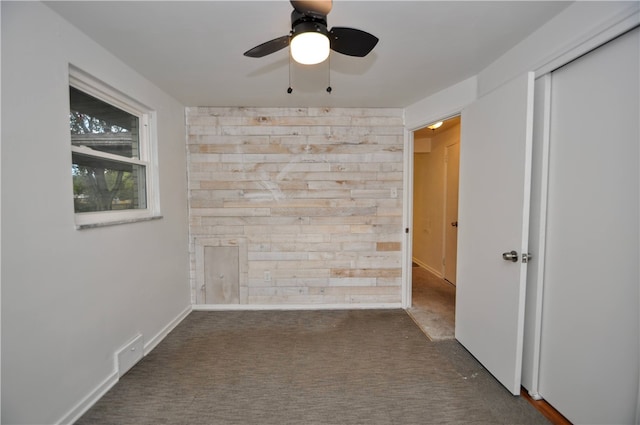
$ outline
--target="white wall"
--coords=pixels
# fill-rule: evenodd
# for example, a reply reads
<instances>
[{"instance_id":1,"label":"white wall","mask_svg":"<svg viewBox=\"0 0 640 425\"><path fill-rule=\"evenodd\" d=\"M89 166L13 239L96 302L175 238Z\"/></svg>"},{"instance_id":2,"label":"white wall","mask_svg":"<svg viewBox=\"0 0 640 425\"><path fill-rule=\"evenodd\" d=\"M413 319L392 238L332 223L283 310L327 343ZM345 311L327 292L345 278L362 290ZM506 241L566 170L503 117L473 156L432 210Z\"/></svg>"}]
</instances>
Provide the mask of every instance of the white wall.
<instances>
[{"instance_id":1,"label":"white wall","mask_svg":"<svg viewBox=\"0 0 640 425\"><path fill-rule=\"evenodd\" d=\"M477 93L477 78L474 76L462 81L431 96L421 100L409 106L405 110L405 127L410 130L415 130L425 126L430 123L454 116L459 114L463 108L475 100Z\"/></svg>"},{"instance_id":2,"label":"white wall","mask_svg":"<svg viewBox=\"0 0 640 425\"><path fill-rule=\"evenodd\" d=\"M2 2L2 385L2 423L53 423L72 420L94 397L114 382L114 352L138 333L142 333L148 351L174 320L189 310L187 206L184 107L136 73L42 4L33 2ZM68 122L68 70L69 62L156 110L158 117L160 188L162 220L83 230L75 230L72 195L70 141Z\"/></svg>"},{"instance_id":3,"label":"white wall","mask_svg":"<svg viewBox=\"0 0 640 425\"><path fill-rule=\"evenodd\" d=\"M605 42L620 33L618 28L625 26L629 29L638 23L637 13L640 3L636 1L577 1L556 16L479 73L477 77L478 95L481 96L519 75L529 71L536 71L536 77L549 72Z\"/></svg>"}]
</instances>

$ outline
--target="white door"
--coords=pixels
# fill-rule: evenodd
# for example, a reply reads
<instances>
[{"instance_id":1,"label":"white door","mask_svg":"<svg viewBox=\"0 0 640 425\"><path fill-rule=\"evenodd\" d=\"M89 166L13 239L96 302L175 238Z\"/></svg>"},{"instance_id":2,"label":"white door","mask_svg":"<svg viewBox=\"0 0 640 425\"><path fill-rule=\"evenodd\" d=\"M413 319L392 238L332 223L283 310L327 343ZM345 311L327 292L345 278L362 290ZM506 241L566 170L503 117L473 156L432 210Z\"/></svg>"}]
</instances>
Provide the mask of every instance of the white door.
<instances>
[{"instance_id":1,"label":"white door","mask_svg":"<svg viewBox=\"0 0 640 425\"><path fill-rule=\"evenodd\" d=\"M639 237L640 43L640 30L636 29L587 54L552 73L549 181L544 292L543 299L539 394L573 422L607 424L637 423L636 409L638 389L639 330Z\"/></svg>"},{"instance_id":2,"label":"white door","mask_svg":"<svg viewBox=\"0 0 640 425\"><path fill-rule=\"evenodd\" d=\"M526 263L522 263L522 253L527 251L533 109L533 72L517 78L484 96L462 111L460 164L458 252L455 337L514 395L520 394L526 273Z\"/></svg>"},{"instance_id":3,"label":"white door","mask_svg":"<svg viewBox=\"0 0 640 425\"><path fill-rule=\"evenodd\" d=\"M446 182L445 211L445 234L444 255L445 265L444 278L455 286L456 280L457 254L458 220L458 205L459 171L459 142L446 147L445 153L446 163Z\"/></svg>"}]
</instances>

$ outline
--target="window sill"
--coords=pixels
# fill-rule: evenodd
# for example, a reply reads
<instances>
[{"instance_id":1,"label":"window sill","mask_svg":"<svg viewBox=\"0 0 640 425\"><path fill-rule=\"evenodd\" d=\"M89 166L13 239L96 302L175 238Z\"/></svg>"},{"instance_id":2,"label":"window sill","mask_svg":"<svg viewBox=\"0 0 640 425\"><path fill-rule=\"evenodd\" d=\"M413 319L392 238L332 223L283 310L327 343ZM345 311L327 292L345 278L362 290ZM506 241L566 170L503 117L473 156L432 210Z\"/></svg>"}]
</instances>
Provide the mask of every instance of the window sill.
<instances>
[{"instance_id":1,"label":"window sill","mask_svg":"<svg viewBox=\"0 0 640 425\"><path fill-rule=\"evenodd\" d=\"M163 217L161 214L156 216L150 216L125 219L110 221L92 223L80 224L76 224L76 230L82 230L96 228L118 225L128 224L132 223L148 221L162 219Z\"/></svg>"}]
</instances>

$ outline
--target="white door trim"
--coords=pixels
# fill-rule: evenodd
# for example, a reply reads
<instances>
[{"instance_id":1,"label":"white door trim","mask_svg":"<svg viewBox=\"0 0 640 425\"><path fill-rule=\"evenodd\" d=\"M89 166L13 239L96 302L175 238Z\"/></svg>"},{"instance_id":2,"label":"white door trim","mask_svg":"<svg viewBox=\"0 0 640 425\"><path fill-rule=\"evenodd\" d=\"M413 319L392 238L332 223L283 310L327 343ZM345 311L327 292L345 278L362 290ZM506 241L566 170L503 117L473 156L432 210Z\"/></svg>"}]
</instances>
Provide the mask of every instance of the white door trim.
<instances>
[{"instance_id":1,"label":"white door trim","mask_svg":"<svg viewBox=\"0 0 640 425\"><path fill-rule=\"evenodd\" d=\"M457 140L446 145L445 148L444 185L444 192L443 197L444 201L443 208L443 223L442 246L442 256L444 260L442 267L442 277L455 286L455 278L453 282L448 278L452 277L447 273L447 264L451 264L451 259L448 255L449 244L447 234L450 229L451 224L449 216L450 211L448 210L449 194L451 190L451 182L449 178L449 170L451 166L449 159L450 149L454 146L458 145L458 153L460 148L460 138L458 134ZM458 165L458 179L459 177L459 163ZM456 256L456 264L457 262L457 254Z\"/></svg>"},{"instance_id":2,"label":"white door trim","mask_svg":"<svg viewBox=\"0 0 640 425\"><path fill-rule=\"evenodd\" d=\"M412 306L412 235L413 231L412 227L413 219L413 164L414 144L413 131L410 131L405 128L404 133L403 197L403 226L402 230L403 234L402 263L402 308L407 309Z\"/></svg>"},{"instance_id":3,"label":"white door trim","mask_svg":"<svg viewBox=\"0 0 640 425\"><path fill-rule=\"evenodd\" d=\"M529 251L534 256L528 270L527 283L527 289L525 329L525 345L526 351L523 355L523 360L531 363L523 366L523 384L532 398L538 400L542 398L539 393L539 373L541 348L542 304L544 285L544 264L546 242L549 156L550 122L551 110L550 104L551 74L546 74L540 78L536 84L543 84L543 95L534 102L540 102L541 108L540 115L534 116L534 120L539 120L543 122L534 123L534 131L539 128L540 134L535 136L534 143L540 143L540 147L535 145L534 149L540 149L539 162L535 166L539 171L536 182L532 181L532 190L534 185L539 185L539 190L538 198L535 204L533 193L531 208L537 207L537 211L531 211L531 218L537 222L537 228L530 227ZM529 371L529 376L524 376L525 371ZM532 337L526 334L532 331Z\"/></svg>"},{"instance_id":4,"label":"white door trim","mask_svg":"<svg viewBox=\"0 0 640 425\"><path fill-rule=\"evenodd\" d=\"M413 219L413 186L414 154L413 132L425 127L434 122L460 115L463 108L476 100L477 96L477 77L472 77L405 108L405 117L403 170L403 217L402 282L401 287L402 307L406 309L412 306L412 251Z\"/></svg>"},{"instance_id":5,"label":"white door trim","mask_svg":"<svg viewBox=\"0 0 640 425\"><path fill-rule=\"evenodd\" d=\"M632 29L640 24L640 10L637 2L629 2L630 6L586 31L583 35L567 45L564 46L544 60L535 69L535 78L539 77L561 67Z\"/></svg>"}]
</instances>

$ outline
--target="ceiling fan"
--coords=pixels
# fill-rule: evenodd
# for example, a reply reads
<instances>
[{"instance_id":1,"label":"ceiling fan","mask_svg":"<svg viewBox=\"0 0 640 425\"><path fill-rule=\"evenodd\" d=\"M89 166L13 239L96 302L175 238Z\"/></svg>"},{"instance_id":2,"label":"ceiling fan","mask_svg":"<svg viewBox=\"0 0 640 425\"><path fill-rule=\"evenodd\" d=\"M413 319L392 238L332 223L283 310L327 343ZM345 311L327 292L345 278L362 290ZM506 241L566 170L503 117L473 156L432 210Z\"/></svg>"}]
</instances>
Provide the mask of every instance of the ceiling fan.
<instances>
[{"instance_id":1,"label":"ceiling fan","mask_svg":"<svg viewBox=\"0 0 640 425\"><path fill-rule=\"evenodd\" d=\"M332 7L332 0L289 0L294 9L291 14L291 24L292 28L289 34L277 38L261 44L245 52L244 56L259 58L276 52L288 46L291 46L291 55L296 62L307 65L316 64L322 62L329 56L330 49L342 54L357 57L364 57L373 49L378 42L378 38L364 31L346 27L334 27L329 30L327 28L327 16Z\"/></svg>"}]
</instances>

